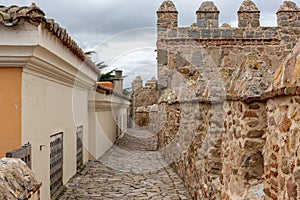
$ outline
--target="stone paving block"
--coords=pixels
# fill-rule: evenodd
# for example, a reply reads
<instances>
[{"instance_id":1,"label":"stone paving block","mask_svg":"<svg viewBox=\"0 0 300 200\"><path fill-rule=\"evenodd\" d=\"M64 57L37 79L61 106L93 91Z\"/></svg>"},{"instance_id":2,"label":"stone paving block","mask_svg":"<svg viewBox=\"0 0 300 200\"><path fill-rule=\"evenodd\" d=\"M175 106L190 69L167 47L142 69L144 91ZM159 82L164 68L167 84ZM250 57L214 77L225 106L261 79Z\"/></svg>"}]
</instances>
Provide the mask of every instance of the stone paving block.
<instances>
[{"instance_id":1,"label":"stone paving block","mask_svg":"<svg viewBox=\"0 0 300 200\"><path fill-rule=\"evenodd\" d=\"M69 181L66 187L66 191L59 200L87 199L91 200L96 199L137 200L186 200L191 199L189 195L185 189L181 179L174 172L164 161L160 152L156 150L157 144L157 137L149 132L141 129L131 130L112 147L103 157L96 161L92 161L87 164L85 169L86 173L79 174ZM162 166L156 169L155 166Z\"/></svg>"}]
</instances>

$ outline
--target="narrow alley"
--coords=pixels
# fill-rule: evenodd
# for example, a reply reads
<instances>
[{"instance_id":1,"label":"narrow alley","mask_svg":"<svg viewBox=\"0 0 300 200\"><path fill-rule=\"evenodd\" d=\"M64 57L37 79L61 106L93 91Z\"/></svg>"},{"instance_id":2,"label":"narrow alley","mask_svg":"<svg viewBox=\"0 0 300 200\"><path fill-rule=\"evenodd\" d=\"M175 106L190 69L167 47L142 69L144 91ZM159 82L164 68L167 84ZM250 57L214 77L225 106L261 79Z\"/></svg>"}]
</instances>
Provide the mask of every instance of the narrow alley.
<instances>
[{"instance_id":1,"label":"narrow alley","mask_svg":"<svg viewBox=\"0 0 300 200\"><path fill-rule=\"evenodd\" d=\"M148 131L139 129L132 129L109 150L99 160L88 163L83 171L70 180L63 195L60 198L60 200L75 199L94 199L143 200L179 200L190 199L185 189L181 180L175 172L168 165L163 159L159 151L157 151L157 140L156 136L152 136Z\"/></svg>"}]
</instances>

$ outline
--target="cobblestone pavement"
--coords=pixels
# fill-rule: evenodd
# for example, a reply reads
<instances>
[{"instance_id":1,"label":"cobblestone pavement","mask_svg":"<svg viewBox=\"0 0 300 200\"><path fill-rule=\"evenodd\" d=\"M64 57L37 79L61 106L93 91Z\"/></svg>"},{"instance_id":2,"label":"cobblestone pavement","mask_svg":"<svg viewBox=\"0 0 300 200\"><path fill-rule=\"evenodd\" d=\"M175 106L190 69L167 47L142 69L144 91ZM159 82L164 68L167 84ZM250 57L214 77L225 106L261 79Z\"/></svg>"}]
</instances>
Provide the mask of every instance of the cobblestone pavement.
<instances>
[{"instance_id":1,"label":"cobblestone pavement","mask_svg":"<svg viewBox=\"0 0 300 200\"><path fill-rule=\"evenodd\" d=\"M76 175L67 185L66 193L59 200L76 199L105 199L128 200L184 200L191 199L186 192L181 180L175 172L164 161L161 155L157 149L157 139L148 132L144 130L131 130L121 139L111 149L107 151L103 157L96 161L89 162L81 173Z\"/></svg>"}]
</instances>

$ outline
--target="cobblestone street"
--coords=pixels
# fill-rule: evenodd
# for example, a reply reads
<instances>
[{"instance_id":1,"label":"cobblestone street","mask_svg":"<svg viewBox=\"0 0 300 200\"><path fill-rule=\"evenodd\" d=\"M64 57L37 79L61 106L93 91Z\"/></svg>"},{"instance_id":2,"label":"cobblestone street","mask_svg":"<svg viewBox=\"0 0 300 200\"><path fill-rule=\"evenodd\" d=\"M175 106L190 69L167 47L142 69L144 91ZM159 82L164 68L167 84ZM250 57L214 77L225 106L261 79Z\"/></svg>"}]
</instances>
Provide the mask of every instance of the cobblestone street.
<instances>
[{"instance_id":1,"label":"cobblestone street","mask_svg":"<svg viewBox=\"0 0 300 200\"><path fill-rule=\"evenodd\" d=\"M150 133L144 130L131 130L121 139L99 160L88 163L82 172L69 181L66 191L60 200L75 199L106 199L129 200L145 200L149 199L158 200L179 200L190 199L188 196L181 180L162 158L159 151L157 151L157 141L156 137L152 137Z\"/></svg>"}]
</instances>

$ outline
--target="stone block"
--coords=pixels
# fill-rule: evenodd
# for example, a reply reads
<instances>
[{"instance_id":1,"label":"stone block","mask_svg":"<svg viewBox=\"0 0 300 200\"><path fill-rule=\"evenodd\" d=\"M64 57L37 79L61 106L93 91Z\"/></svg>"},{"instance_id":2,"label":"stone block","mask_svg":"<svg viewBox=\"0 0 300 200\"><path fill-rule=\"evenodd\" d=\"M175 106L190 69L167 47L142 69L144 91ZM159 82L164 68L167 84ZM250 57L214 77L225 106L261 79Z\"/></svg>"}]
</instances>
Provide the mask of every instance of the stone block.
<instances>
[{"instance_id":1,"label":"stone block","mask_svg":"<svg viewBox=\"0 0 300 200\"><path fill-rule=\"evenodd\" d=\"M234 29L233 32L234 38L243 38L243 33L245 32L241 29Z\"/></svg>"},{"instance_id":2,"label":"stone block","mask_svg":"<svg viewBox=\"0 0 300 200\"><path fill-rule=\"evenodd\" d=\"M251 118L258 118L258 116L256 112L252 111L245 111L244 114L244 118L248 118L246 117Z\"/></svg>"},{"instance_id":3,"label":"stone block","mask_svg":"<svg viewBox=\"0 0 300 200\"><path fill-rule=\"evenodd\" d=\"M202 29L201 32L201 38L210 38L211 36L211 34L210 29Z\"/></svg>"},{"instance_id":4,"label":"stone block","mask_svg":"<svg viewBox=\"0 0 300 200\"><path fill-rule=\"evenodd\" d=\"M247 138L261 138L265 132L264 130L250 130L252 131L248 131L246 135Z\"/></svg>"},{"instance_id":5,"label":"stone block","mask_svg":"<svg viewBox=\"0 0 300 200\"><path fill-rule=\"evenodd\" d=\"M233 30L221 30L222 39L223 38L233 38Z\"/></svg>"},{"instance_id":6,"label":"stone block","mask_svg":"<svg viewBox=\"0 0 300 200\"><path fill-rule=\"evenodd\" d=\"M158 64L165 65L169 64L168 63L168 54L167 50L159 49L157 50Z\"/></svg>"},{"instance_id":7,"label":"stone block","mask_svg":"<svg viewBox=\"0 0 300 200\"><path fill-rule=\"evenodd\" d=\"M239 20L238 27L239 27L243 28L248 27L248 21L246 20Z\"/></svg>"},{"instance_id":8,"label":"stone block","mask_svg":"<svg viewBox=\"0 0 300 200\"><path fill-rule=\"evenodd\" d=\"M288 116L287 115L286 113L285 116L284 116L282 121L279 127L279 130L282 132L287 132L289 131L292 124L292 123Z\"/></svg>"},{"instance_id":9,"label":"stone block","mask_svg":"<svg viewBox=\"0 0 300 200\"><path fill-rule=\"evenodd\" d=\"M256 28L254 27L259 27L260 25L260 24L259 20L255 20L251 22L251 27Z\"/></svg>"},{"instance_id":10,"label":"stone block","mask_svg":"<svg viewBox=\"0 0 300 200\"><path fill-rule=\"evenodd\" d=\"M174 30L169 30L167 34L168 38L176 37L177 35L177 30L176 30L172 29Z\"/></svg>"},{"instance_id":11,"label":"stone block","mask_svg":"<svg viewBox=\"0 0 300 200\"><path fill-rule=\"evenodd\" d=\"M248 31L246 31L246 38L254 38L254 33L256 33L252 30Z\"/></svg>"},{"instance_id":12,"label":"stone block","mask_svg":"<svg viewBox=\"0 0 300 200\"><path fill-rule=\"evenodd\" d=\"M183 57L184 56L180 54L176 54L175 68L176 67L177 68L186 66L190 64L187 59Z\"/></svg>"},{"instance_id":13,"label":"stone block","mask_svg":"<svg viewBox=\"0 0 300 200\"><path fill-rule=\"evenodd\" d=\"M292 178L290 178L287 183L286 187L288 196L290 199L297 199L298 197L297 184L294 182L293 182Z\"/></svg>"},{"instance_id":14,"label":"stone block","mask_svg":"<svg viewBox=\"0 0 300 200\"><path fill-rule=\"evenodd\" d=\"M214 20L210 21L210 27L208 28L218 28L219 24L219 21L217 20Z\"/></svg>"},{"instance_id":15,"label":"stone block","mask_svg":"<svg viewBox=\"0 0 300 200\"><path fill-rule=\"evenodd\" d=\"M21 159L2 158L0 161L0 199L28 199L30 200L39 199L39 195L41 184L37 182L36 178L32 172Z\"/></svg>"},{"instance_id":16,"label":"stone block","mask_svg":"<svg viewBox=\"0 0 300 200\"><path fill-rule=\"evenodd\" d=\"M197 51L193 53L192 60L192 65L196 67L200 67L204 65L203 62L203 58L202 53L201 51Z\"/></svg>"},{"instance_id":17,"label":"stone block","mask_svg":"<svg viewBox=\"0 0 300 200\"><path fill-rule=\"evenodd\" d=\"M245 142L244 148L245 147L247 149L255 149L259 150L263 148L264 144L264 141L260 140L262 141L247 139Z\"/></svg>"},{"instance_id":18,"label":"stone block","mask_svg":"<svg viewBox=\"0 0 300 200\"><path fill-rule=\"evenodd\" d=\"M300 27L300 20L298 20L294 22L292 24L293 27Z\"/></svg>"},{"instance_id":19,"label":"stone block","mask_svg":"<svg viewBox=\"0 0 300 200\"><path fill-rule=\"evenodd\" d=\"M255 34L255 38L262 38L263 36L263 32L259 31L256 31Z\"/></svg>"},{"instance_id":20,"label":"stone block","mask_svg":"<svg viewBox=\"0 0 300 200\"><path fill-rule=\"evenodd\" d=\"M188 37L193 38L200 38L200 34L198 30L189 30L188 33Z\"/></svg>"},{"instance_id":21,"label":"stone block","mask_svg":"<svg viewBox=\"0 0 300 200\"><path fill-rule=\"evenodd\" d=\"M159 78L158 80L158 84L162 90L162 88L167 88L168 86L168 82L166 78Z\"/></svg>"},{"instance_id":22,"label":"stone block","mask_svg":"<svg viewBox=\"0 0 300 200\"><path fill-rule=\"evenodd\" d=\"M269 39L273 38L272 37L272 33L270 31L266 31L268 32L265 32L265 37Z\"/></svg>"},{"instance_id":23,"label":"stone block","mask_svg":"<svg viewBox=\"0 0 300 200\"><path fill-rule=\"evenodd\" d=\"M219 38L221 35L220 29L214 29L212 33L212 38Z\"/></svg>"},{"instance_id":24,"label":"stone block","mask_svg":"<svg viewBox=\"0 0 300 200\"><path fill-rule=\"evenodd\" d=\"M178 37L188 37L188 30L185 28L179 28L178 31Z\"/></svg>"},{"instance_id":25,"label":"stone block","mask_svg":"<svg viewBox=\"0 0 300 200\"><path fill-rule=\"evenodd\" d=\"M200 28L208 28L208 21L206 20L199 20L198 19L197 24Z\"/></svg>"}]
</instances>

